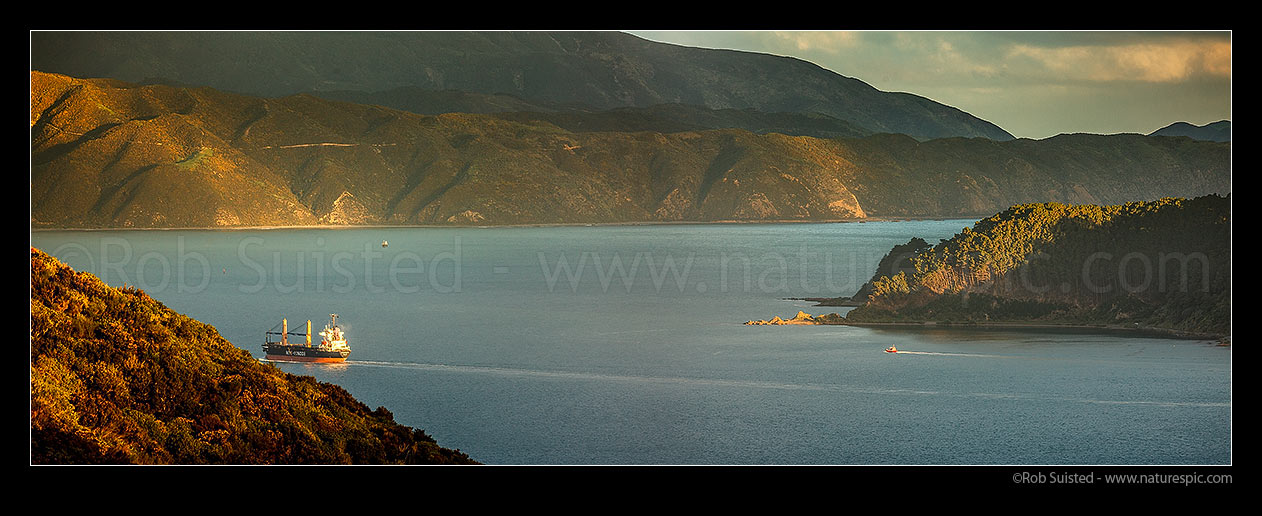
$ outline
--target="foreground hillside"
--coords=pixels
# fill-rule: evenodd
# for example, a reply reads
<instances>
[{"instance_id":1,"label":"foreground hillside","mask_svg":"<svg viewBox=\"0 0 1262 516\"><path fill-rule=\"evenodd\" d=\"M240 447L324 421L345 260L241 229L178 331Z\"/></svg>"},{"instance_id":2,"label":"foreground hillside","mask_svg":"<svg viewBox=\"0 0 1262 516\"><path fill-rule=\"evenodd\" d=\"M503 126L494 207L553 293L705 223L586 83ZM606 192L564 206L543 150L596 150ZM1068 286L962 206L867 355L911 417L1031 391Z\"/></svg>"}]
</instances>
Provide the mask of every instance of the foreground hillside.
<instances>
[{"instance_id":1,"label":"foreground hillside","mask_svg":"<svg viewBox=\"0 0 1262 516\"><path fill-rule=\"evenodd\" d=\"M75 272L41 251L31 248L31 463L36 464L455 464L473 463L466 454L438 446L424 431L399 425L384 406L372 411L338 386L283 372L264 364L220 337L214 328L173 312L138 289L112 289L90 274Z\"/></svg>"},{"instance_id":2,"label":"foreground hillside","mask_svg":"<svg viewBox=\"0 0 1262 516\"><path fill-rule=\"evenodd\" d=\"M270 99L231 94L211 89L132 84L31 72L31 214L33 227L135 227L139 228L345 224L507 224L693 221L842 220L876 216L921 217L981 216L1016 204L1048 201L1107 204L1171 196L1187 197L1230 192L1230 144L1136 135L1065 135L1038 141L949 138L923 142L901 135L825 139L732 129L670 132L570 131L541 118L464 114L429 116L302 95Z\"/></svg>"},{"instance_id":3,"label":"foreground hillside","mask_svg":"<svg viewBox=\"0 0 1262 516\"><path fill-rule=\"evenodd\" d=\"M1207 196L1194 199L1172 199L1107 206L1048 203L1020 205L980 221L952 238L931 246L919 239L897 247L881 262L883 267L860 292L867 302L846 315L850 323L897 322L983 323L1002 322L1106 325L1174 330L1223 336L1231 334L1231 197Z\"/></svg>"}]
</instances>

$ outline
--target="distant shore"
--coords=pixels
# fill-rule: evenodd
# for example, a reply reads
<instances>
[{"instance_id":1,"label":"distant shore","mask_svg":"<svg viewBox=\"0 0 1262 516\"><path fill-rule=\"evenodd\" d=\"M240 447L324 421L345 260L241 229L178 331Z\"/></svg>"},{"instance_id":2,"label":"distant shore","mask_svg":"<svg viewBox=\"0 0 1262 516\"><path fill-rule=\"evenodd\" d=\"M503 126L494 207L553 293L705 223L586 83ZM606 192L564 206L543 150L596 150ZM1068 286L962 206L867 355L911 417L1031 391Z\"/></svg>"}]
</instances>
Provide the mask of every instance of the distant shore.
<instances>
[{"instance_id":1,"label":"distant shore","mask_svg":"<svg viewBox=\"0 0 1262 516\"><path fill-rule=\"evenodd\" d=\"M1190 331L1159 327L1117 324L1060 323L1043 321L1005 321L985 322L965 321L961 322L941 321L867 322L849 320L837 313L823 314L815 316L801 311L792 319L750 320L744 325L828 325L860 327L878 329L913 330L982 330L1005 331L1030 331L1099 334L1122 334L1132 336L1152 336L1194 340L1206 340L1215 341L1224 346L1230 344L1230 335ZM821 305L816 306L850 307L859 306L863 303L855 303L846 298L784 298L784 300L800 300L809 301L842 299L847 304Z\"/></svg>"},{"instance_id":2,"label":"distant shore","mask_svg":"<svg viewBox=\"0 0 1262 516\"><path fill-rule=\"evenodd\" d=\"M702 225L798 224L819 224L922 221L979 220L989 215L960 215L951 217L933 216L874 216L858 219L838 219L730 220L694 221L648 221L573 223L476 224L407 224L323 225L285 225L162 227L38 227L34 225L29 226L32 232L47 231L185 231L200 230L223 231L285 230L331 229L441 229L445 228L456 229L522 228L535 227L614 227L637 226Z\"/></svg>"},{"instance_id":3,"label":"distant shore","mask_svg":"<svg viewBox=\"0 0 1262 516\"><path fill-rule=\"evenodd\" d=\"M864 302L855 300L851 297L840 296L842 297L824 298L818 298L814 297L808 298L783 298L784 300L801 301L816 303L814 306L819 307L855 307L862 306Z\"/></svg>"},{"instance_id":4,"label":"distant shore","mask_svg":"<svg viewBox=\"0 0 1262 516\"><path fill-rule=\"evenodd\" d=\"M914 322L865 322L843 321L832 324L859 327L905 329L928 329L997 330L1011 330L1066 331L1086 333L1118 333L1139 336L1159 336L1193 340L1229 341L1231 336L1147 326L1075 324L1071 323L1028 322L940 322L936 321Z\"/></svg>"}]
</instances>

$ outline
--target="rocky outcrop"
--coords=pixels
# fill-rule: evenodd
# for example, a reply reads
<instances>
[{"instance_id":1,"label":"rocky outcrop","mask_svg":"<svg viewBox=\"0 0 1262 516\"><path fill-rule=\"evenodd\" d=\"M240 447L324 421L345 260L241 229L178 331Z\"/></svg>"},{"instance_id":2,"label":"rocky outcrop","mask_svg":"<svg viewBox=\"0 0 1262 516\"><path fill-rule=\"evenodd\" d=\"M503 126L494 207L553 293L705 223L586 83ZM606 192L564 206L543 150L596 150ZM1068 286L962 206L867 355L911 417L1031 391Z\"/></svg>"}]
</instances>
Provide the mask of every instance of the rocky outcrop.
<instances>
[{"instance_id":1,"label":"rocky outcrop","mask_svg":"<svg viewBox=\"0 0 1262 516\"><path fill-rule=\"evenodd\" d=\"M839 324L843 319L836 313L825 314L818 316L813 316L800 310L793 318L786 320L776 316L769 320L753 320L745 322L744 325L806 325Z\"/></svg>"}]
</instances>

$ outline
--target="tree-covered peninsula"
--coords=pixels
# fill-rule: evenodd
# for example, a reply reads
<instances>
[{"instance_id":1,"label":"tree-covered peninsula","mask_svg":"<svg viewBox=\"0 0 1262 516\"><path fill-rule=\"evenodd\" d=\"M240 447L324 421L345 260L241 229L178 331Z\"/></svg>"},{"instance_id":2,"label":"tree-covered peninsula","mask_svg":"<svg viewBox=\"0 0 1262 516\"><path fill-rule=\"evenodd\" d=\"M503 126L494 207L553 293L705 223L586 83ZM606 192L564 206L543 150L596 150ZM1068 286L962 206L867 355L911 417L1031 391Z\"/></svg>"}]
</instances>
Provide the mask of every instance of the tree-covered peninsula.
<instances>
[{"instance_id":1,"label":"tree-covered peninsula","mask_svg":"<svg viewBox=\"0 0 1262 516\"><path fill-rule=\"evenodd\" d=\"M91 274L76 272L38 249L31 248L30 406L31 428L31 464L474 464L465 453L441 447L424 431L399 424L385 407L372 410L338 386L287 373L260 361L221 337L213 327L174 312L138 289L110 287Z\"/></svg>"},{"instance_id":2,"label":"tree-covered peninsula","mask_svg":"<svg viewBox=\"0 0 1262 516\"><path fill-rule=\"evenodd\" d=\"M980 221L951 238L931 246L917 239L895 248L881 263L881 268L854 299L864 303L847 314L845 323L1038 323L1158 329L1217 336L1231 335L1231 198L1213 195L1190 199L1167 198L1108 206L1047 203L1018 205Z\"/></svg>"}]
</instances>

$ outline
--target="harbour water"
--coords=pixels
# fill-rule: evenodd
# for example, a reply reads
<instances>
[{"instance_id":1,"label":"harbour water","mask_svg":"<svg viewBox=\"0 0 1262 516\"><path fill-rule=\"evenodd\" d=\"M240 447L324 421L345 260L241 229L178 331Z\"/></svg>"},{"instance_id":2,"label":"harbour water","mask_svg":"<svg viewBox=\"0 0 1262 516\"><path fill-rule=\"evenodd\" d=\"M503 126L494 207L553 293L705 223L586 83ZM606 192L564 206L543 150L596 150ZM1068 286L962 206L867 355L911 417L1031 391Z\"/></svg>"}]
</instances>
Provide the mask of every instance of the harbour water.
<instances>
[{"instance_id":1,"label":"harbour water","mask_svg":"<svg viewBox=\"0 0 1262 516\"><path fill-rule=\"evenodd\" d=\"M215 326L226 339L262 358L263 333L283 318L319 325L335 312L353 351L346 364L277 364L283 370L338 384L371 407L386 406L402 424L424 429L440 443L489 464L1226 464L1231 462L1231 350L1211 342L1060 331L890 330L835 326L743 326L745 320L843 311L785 298L848 296L871 276L880 258L893 246L918 236L933 244L972 224L970 220L819 224L741 224L476 228L403 228L123 231L38 231L31 244L111 285L136 285L174 310ZM904 353L883 353L892 344Z\"/></svg>"}]
</instances>

